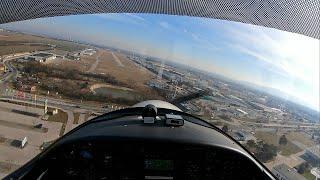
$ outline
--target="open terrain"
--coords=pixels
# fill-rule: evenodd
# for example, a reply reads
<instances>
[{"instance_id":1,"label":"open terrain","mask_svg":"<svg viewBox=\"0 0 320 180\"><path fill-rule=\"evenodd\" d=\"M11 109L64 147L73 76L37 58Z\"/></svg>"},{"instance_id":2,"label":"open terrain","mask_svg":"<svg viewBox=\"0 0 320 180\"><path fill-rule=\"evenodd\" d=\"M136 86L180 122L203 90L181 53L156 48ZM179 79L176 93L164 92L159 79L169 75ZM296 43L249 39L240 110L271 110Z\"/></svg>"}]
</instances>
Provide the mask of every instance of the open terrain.
<instances>
[{"instance_id":1,"label":"open terrain","mask_svg":"<svg viewBox=\"0 0 320 180\"><path fill-rule=\"evenodd\" d=\"M303 150L301 149L296 145L289 140L288 141L286 145L279 145L279 139L281 135L280 134L276 134L267 132L263 132L257 131L256 133L256 137L261 140L269 144L271 144L277 147L281 155L288 156L292 154L298 153L299 152Z\"/></svg>"},{"instance_id":2,"label":"open terrain","mask_svg":"<svg viewBox=\"0 0 320 180\"><path fill-rule=\"evenodd\" d=\"M108 50L103 49L99 49L94 55L90 56L81 56L81 61L74 61L66 60L56 61L51 65L58 67L63 65L63 67L68 68L87 73L103 75L109 75L115 78L116 81L122 84L125 84L125 88L129 88L130 90L126 89L124 90L121 86L112 84L105 84L103 88L97 88L96 92L99 95L116 97L117 98L126 98L130 100L138 98L143 99L142 95L143 96L148 95L153 98L159 99L163 98L157 94L158 93L146 85L151 79L155 78L155 75L145 69L137 67L130 59L121 54L112 52ZM88 82L93 87L101 85L101 83ZM89 89L93 90L96 88L91 88Z\"/></svg>"},{"instance_id":3,"label":"open terrain","mask_svg":"<svg viewBox=\"0 0 320 180\"><path fill-rule=\"evenodd\" d=\"M123 55L118 53L114 53L109 50L99 49L95 55L89 56L82 56L80 61L70 61L64 60L66 61L57 62L57 64L62 65L66 67L73 68L82 71L94 73L99 74L109 74L113 76L118 80L142 91L145 88L149 88L144 84L154 78L153 74L146 70L138 67L131 61ZM120 66L119 64L120 61Z\"/></svg>"},{"instance_id":4,"label":"open terrain","mask_svg":"<svg viewBox=\"0 0 320 180\"><path fill-rule=\"evenodd\" d=\"M67 41L53 39L44 37L26 34L14 32L1 31L0 34L0 56L9 54L26 52L43 50L47 50L52 48L51 44L52 45L54 45L57 49L67 51L74 51L82 49L88 47L88 46Z\"/></svg>"}]
</instances>

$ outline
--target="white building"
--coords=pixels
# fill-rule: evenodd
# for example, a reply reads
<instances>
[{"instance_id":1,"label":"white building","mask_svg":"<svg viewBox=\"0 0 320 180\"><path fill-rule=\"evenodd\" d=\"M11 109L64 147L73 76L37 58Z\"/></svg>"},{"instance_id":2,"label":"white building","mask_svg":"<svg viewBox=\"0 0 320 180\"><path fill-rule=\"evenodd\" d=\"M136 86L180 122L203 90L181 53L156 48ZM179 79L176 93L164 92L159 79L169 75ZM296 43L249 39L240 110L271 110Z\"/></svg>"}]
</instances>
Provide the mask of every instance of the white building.
<instances>
[{"instance_id":1,"label":"white building","mask_svg":"<svg viewBox=\"0 0 320 180\"><path fill-rule=\"evenodd\" d=\"M310 173L316 177L315 179L318 180L320 180L320 167L316 167L318 168L312 168L310 172Z\"/></svg>"},{"instance_id":2,"label":"white building","mask_svg":"<svg viewBox=\"0 0 320 180\"><path fill-rule=\"evenodd\" d=\"M80 53L84 55L89 55L90 56L96 53L97 52L93 49L88 49L84 50Z\"/></svg>"}]
</instances>

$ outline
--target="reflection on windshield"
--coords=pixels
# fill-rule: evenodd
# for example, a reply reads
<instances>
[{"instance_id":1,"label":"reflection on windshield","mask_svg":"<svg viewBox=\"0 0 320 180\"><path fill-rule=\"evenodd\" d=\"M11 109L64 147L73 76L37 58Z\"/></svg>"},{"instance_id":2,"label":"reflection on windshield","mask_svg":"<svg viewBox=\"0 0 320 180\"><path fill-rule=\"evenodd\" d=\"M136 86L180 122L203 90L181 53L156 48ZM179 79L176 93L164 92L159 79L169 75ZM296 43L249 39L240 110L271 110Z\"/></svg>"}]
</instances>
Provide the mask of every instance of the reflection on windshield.
<instances>
[{"instance_id":1,"label":"reflection on windshield","mask_svg":"<svg viewBox=\"0 0 320 180\"><path fill-rule=\"evenodd\" d=\"M0 177L3 177L27 162L57 139L78 125L101 114L130 106L143 100L157 99L171 102L184 111L202 118L220 128L242 144L279 177L286 176L292 179L314 179L320 164L319 150L320 136L319 111L319 40L281 31L237 23L199 18L138 14L100 14L47 18L0 25L0 73L1 77L0 126Z\"/></svg>"}]
</instances>

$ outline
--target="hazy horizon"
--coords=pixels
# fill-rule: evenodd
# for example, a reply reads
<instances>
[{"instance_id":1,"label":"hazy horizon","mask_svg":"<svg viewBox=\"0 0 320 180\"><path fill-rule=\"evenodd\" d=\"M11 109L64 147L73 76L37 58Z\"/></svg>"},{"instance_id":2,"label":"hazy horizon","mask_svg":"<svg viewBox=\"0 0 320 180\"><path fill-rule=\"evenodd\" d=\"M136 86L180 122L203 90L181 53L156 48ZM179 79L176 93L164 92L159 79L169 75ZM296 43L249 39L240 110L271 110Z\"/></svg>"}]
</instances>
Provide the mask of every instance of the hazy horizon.
<instances>
[{"instance_id":1,"label":"hazy horizon","mask_svg":"<svg viewBox=\"0 0 320 180\"><path fill-rule=\"evenodd\" d=\"M170 60L181 64L185 64L208 72L212 72L234 80L251 83L263 87L276 89L287 94L289 99L319 112L319 40L301 35L268 28L220 20L179 16L136 14L95 14L93 15L80 15L37 19L11 23L0 25L3 28L35 34L54 37L67 40L82 41L100 46L109 46L163 59Z\"/></svg>"}]
</instances>

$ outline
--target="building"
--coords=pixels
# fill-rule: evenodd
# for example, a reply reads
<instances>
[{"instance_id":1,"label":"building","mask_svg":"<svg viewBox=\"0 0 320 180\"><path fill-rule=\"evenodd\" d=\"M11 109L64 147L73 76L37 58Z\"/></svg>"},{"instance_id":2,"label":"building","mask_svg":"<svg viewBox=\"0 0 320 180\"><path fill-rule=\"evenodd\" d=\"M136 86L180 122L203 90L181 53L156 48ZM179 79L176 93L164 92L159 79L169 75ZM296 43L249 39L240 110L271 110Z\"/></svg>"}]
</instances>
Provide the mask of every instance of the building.
<instances>
[{"instance_id":1,"label":"building","mask_svg":"<svg viewBox=\"0 0 320 180\"><path fill-rule=\"evenodd\" d=\"M310 171L311 174L315 176L315 180L320 180L320 167L315 167L317 168L312 168Z\"/></svg>"},{"instance_id":2,"label":"building","mask_svg":"<svg viewBox=\"0 0 320 180\"><path fill-rule=\"evenodd\" d=\"M308 162L316 166L320 165L320 145L317 145L306 149L305 152L304 156L305 156Z\"/></svg>"},{"instance_id":3,"label":"building","mask_svg":"<svg viewBox=\"0 0 320 180\"><path fill-rule=\"evenodd\" d=\"M78 56L72 55L68 55L64 57L70 60L80 61L78 60L80 60L80 56L76 55Z\"/></svg>"},{"instance_id":4,"label":"building","mask_svg":"<svg viewBox=\"0 0 320 180\"><path fill-rule=\"evenodd\" d=\"M311 174L315 176L315 180L320 180L320 167L316 167L318 168L312 168L310 172Z\"/></svg>"},{"instance_id":5,"label":"building","mask_svg":"<svg viewBox=\"0 0 320 180\"><path fill-rule=\"evenodd\" d=\"M45 63L53 60L56 59L56 55L49 53L43 52L39 52L27 57L28 59L37 61L43 63Z\"/></svg>"},{"instance_id":6,"label":"building","mask_svg":"<svg viewBox=\"0 0 320 180\"><path fill-rule=\"evenodd\" d=\"M285 164L281 164L273 167L272 172L279 180L306 180L303 176L296 172L297 171L293 168L291 168Z\"/></svg>"},{"instance_id":7,"label":"building","mask_svg":"<svg viewBox=\"0 0 320 180\"><path fill-rule=\"evenodd\" d=\"M26 56L22 58L19 58L17 61L21 63L25 62L34 61L37 59L35 58L30 56Z\"/></svg>"},{"instance_id":8,"label":"building","mask_svg":"<svg viewBox=\"0 0 320 180\"><path fill-rule=\"evenodd\" d=\"M0 64L0 72L5 72L6 67L5 66L4 64Z\"/></svg>"},{"instance_id":9,"label":"building","mask_svg":"<svg viewBox=\"0 0 320 180\"><path fill-rule=\"evenodd\" d=\"M248 140L248 136L245 132L241 131L238 131L234 133L233 138L234 138L238 141L244 141Z\"/></svg>"},{"instance_id":10,"label":"building","mask_svg":"<svg viewBox=\"0 0 320 180\"><path fill-rule=\"evenodd\" d=\"M83 55L89 55L90 56L96 53L97 52L93 49L87 49L85 50L84 50L80 53Z\"/></svg>"}]
</instances>

